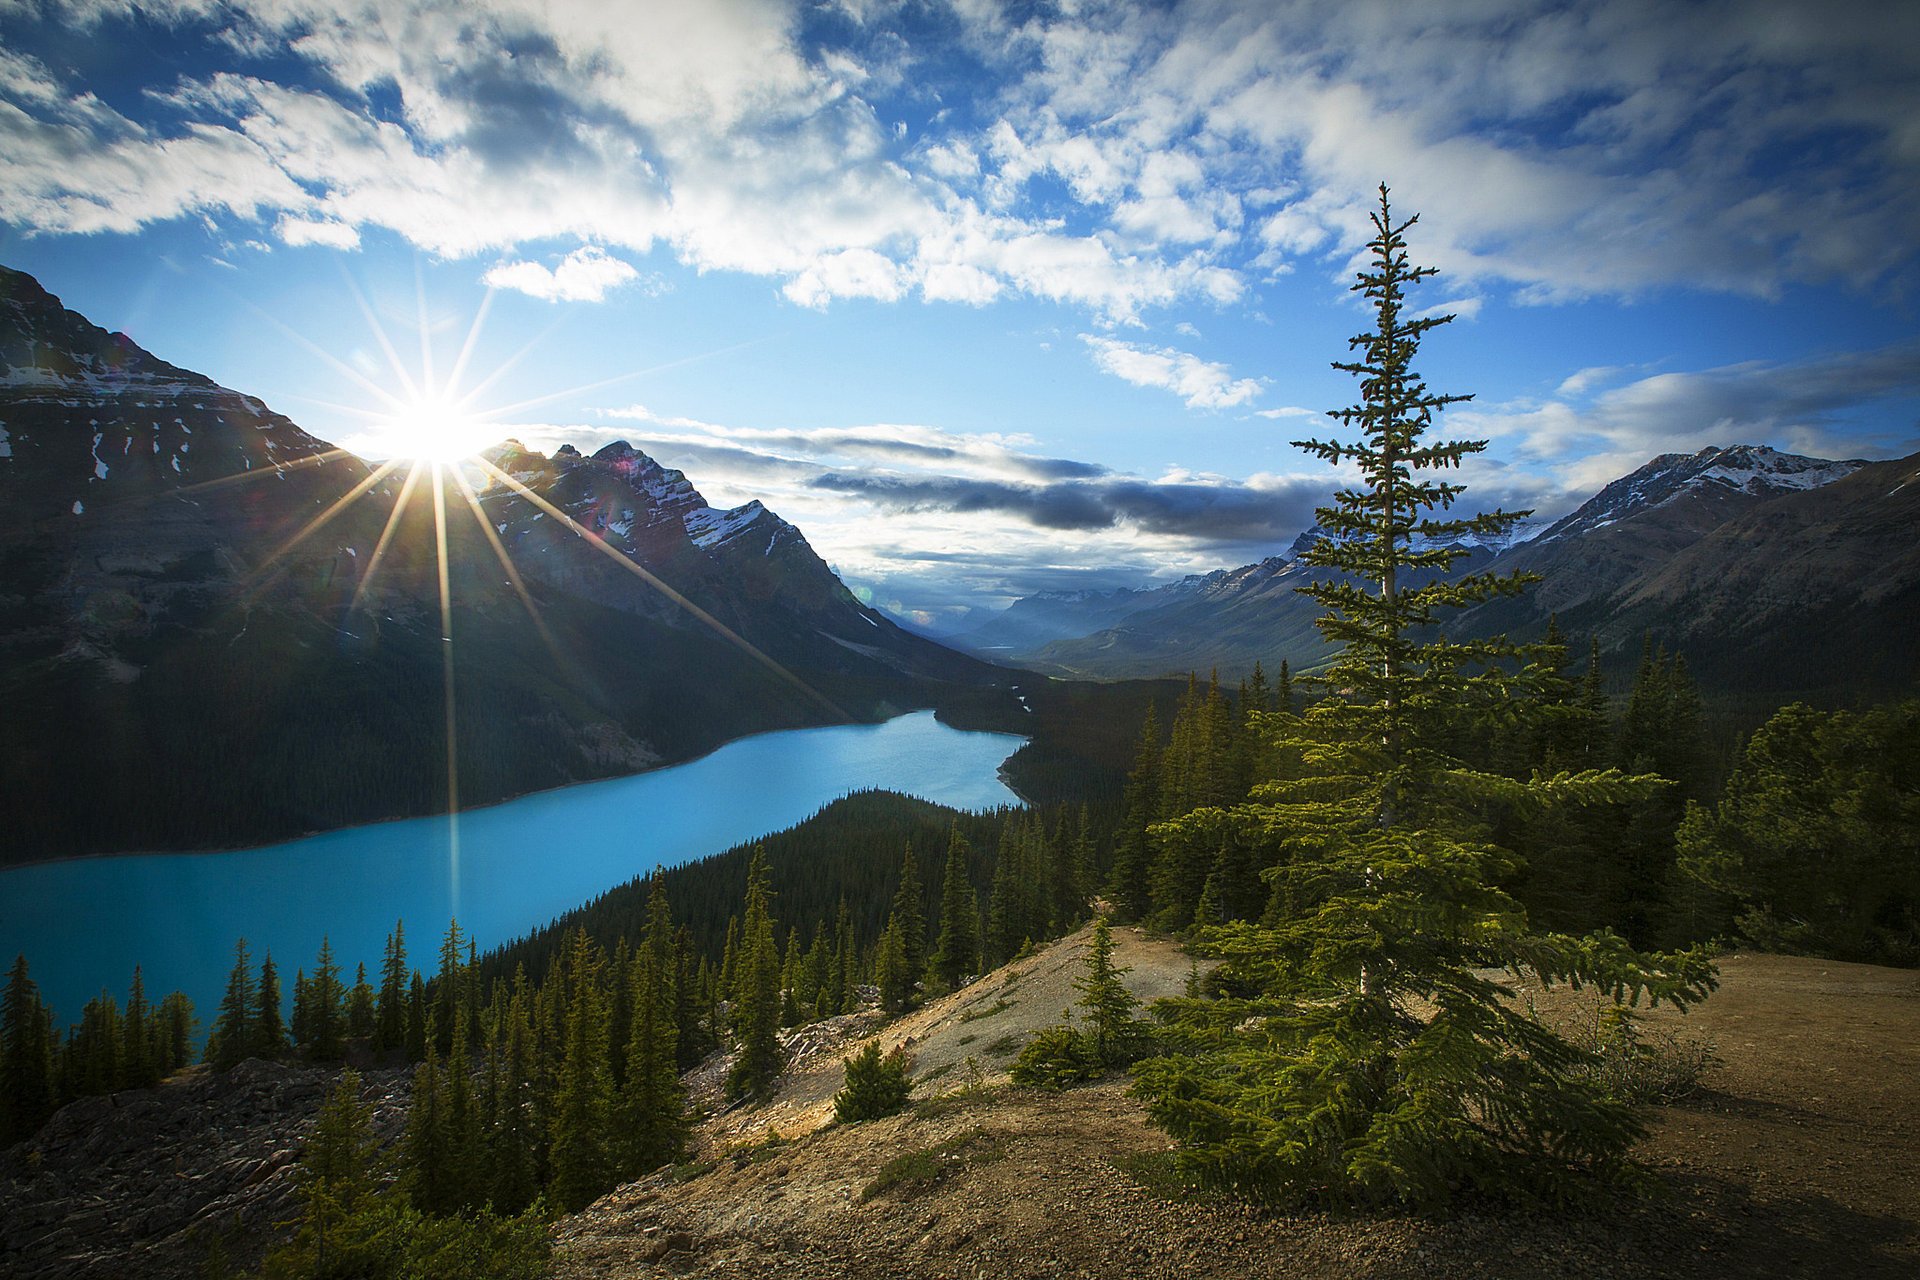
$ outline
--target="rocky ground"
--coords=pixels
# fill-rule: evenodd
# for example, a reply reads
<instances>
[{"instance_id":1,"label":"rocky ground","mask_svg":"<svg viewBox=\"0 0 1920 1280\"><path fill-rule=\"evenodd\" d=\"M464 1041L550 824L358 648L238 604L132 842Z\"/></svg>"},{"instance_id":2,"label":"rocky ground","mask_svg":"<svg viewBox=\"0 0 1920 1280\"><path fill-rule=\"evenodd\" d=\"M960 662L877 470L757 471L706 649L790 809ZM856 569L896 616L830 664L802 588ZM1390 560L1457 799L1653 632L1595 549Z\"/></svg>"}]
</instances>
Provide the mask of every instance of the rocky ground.
<instances>
[{"instance_id":1,"label":"rocky ground","mask_svg":"<svg viewBox=\"0 0 1920 1280\"><path fill-rule=\"evenodd\" d=\"M1182 1201L1156 1173L1170 1144L1127 1094L1124 1079L1059 1095L1013 1088L1004 1073L1019 1045L1073 1002L1087 940L1085 931L897 1021L857 1014L801 1030L781 1091L765 1108L720 1108L717 1060L691 1080L696 1099L711 1107L689 1162L624 1187L556 1226L555 1275L563 1280L667 1276L1016 1280L1021 1277L1447 1277L1540 1278L1911 1277L1920 1273L1920 973L1795 958L1738 954L1722 961L1723 988L1689 1017L1659 1013L1652 1025L1716 1056L1693 1095L1656 1110L1642 1156L1656 1177L1655 1195L1569 1215L1482 1208L1446 1221L1265 1212ZM0 1276L196 1275L216 1238L242 1263L255 1255L290 1208L288 1170L328 1080L319 1069L252 1063L221 1079L193 1072L154 1091L86 1101L62 1112L36 1140L0 1155ZM828 1124L842 1057L872 1034L913 1054L917 1084L910 1112L868 1125ZM1116 956L1143 998L1180 992L1191 962L1166 941L1119 929ZM397 1132L405 1101L398 1074L372 1074L366 1083L383 1134ZM1561 1001L1550 1011L1577 1023L1584 1006Z\"/></svg>"},{"instance_id":2,"label":"rocky ground","mask_svg":"<svg viewBox=\"0 0 1920 1280\"><path fill-rule=\"evenodd\" d=\"M336 1074L332 1069L254 1060L219 1075L201 1066L178 1074L156 1088L82 1099L60 1110L33 1139L0 1153L0 1275L58 1280L198 1277L218 1258L241 1266L255 1261L295 1212L293 1171L317 1111ZM363 1098L373 1104L375 1130L384 1138L399 1136L407 1094L404 1072L375 1071L363 1075Z\"/></svg>"},{"instance_id":3,"label":"rocky ground","mask_svg":"<svg viewBox=\"0 0 1920 1280\"><path fill-rule=\"evenodd\" d=\"M1715 1057L1692 1096L1655 1110L1643 1157L1656 1177L1652 1196L1567 1215L1486 1208L1447 1220L1273 1213L1183 1201L1152 1173L1170 1146L1119 1081L1057 1095L1015 1088L1004 1077L1015 1047L1072 1002L1086 931L878 1031L884 1047L903 1042L916 1059L916 1107L904 1115L853 1127L826 1126L843 1056L868 1026L843 1019L838 1041L816 1044L767 1108L721 1114L704 1127L696 1160L620 1189L559 1226L555 1274L565 1280L665 1276L1017 1280L1022 1277L1445 1277L1723 1280L1727 1277L1912 1277L1920 1274L1920 973L1779 956L1735 955L1722 961L1723 989L1691 1015L1655 1014L1650 1032L1673 1034L1683 1054L1711 1048ZM1167 942L1119 929L1117 955L1142 997L1183 989L1191 963ZM1591 1013L1577 1000L1551 1004L1550 1012L1576 1023Z\"/></svg>"}]
</instances>

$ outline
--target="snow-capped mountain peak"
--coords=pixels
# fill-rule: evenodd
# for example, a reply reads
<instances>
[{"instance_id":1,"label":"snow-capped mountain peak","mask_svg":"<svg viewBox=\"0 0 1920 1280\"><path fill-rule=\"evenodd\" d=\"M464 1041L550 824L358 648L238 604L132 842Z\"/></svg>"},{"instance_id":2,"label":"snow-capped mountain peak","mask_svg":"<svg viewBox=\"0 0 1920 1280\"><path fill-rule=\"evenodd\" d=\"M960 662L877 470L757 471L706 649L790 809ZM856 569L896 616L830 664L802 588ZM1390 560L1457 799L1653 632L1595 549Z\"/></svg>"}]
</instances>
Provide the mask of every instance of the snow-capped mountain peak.
<instances>
[{"instance_id":1,"label":"snow-capped mountain peak","mask_svg":"<svg viewBox=\"0 0 1920 1280\"><path fill-rule=\"evenodd\" d=\"M1609 484L1587 502L1539 535L1538 542L1596 532L1625 520L1687 500L1719 505L1742 496L1761 499L1820 487L1841 479L1867 464L1862 459L1830 460L1785 453L1764 445L1738 445L1726 447L1709 446L1694 454L1662 453L1632 473Z\"/></svg>"}]
</instances>

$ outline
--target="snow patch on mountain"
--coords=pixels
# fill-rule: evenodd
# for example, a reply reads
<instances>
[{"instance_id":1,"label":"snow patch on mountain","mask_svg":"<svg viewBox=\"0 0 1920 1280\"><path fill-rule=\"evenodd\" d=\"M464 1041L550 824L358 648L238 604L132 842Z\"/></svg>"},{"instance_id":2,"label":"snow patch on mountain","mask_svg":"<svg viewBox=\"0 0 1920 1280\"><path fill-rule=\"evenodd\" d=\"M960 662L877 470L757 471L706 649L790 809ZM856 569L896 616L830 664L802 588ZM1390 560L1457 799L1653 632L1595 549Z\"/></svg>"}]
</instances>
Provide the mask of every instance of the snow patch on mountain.
<instances>
[{"instance_id":1,"label":"snow patch on mountain","mask_svg":"<svg viewBox=\"0 0 1920 1280\"><path fill-rule=\"evenodd\" d=\"M759 500L753 500L744 505L725 511L703 506L684 514L684 526L693 542L704 549L714 548L736 537L764 515L767 510ZM769 543L768 554L773 549Z\"/></svg>"},{"instance_id":2,"label":"snow patch on mountain","mask_svg":"<svg viewBox=\"0 0 1920 1280\"><path fill-rule=\"evenodd\" d=\"M1866 464L1863 459L1829 460L1784 453L1767 446L1739 445L1722 448L1710 446L1693 455L1673 453L1658 456L1636 471L1609 484L1580 507L1538 535L1539 542L1596 532L1629 518L1690 498L1709 500L1740 494L1763 498L1821 487L1848 476Z\"/></svg>"}]
</instances>

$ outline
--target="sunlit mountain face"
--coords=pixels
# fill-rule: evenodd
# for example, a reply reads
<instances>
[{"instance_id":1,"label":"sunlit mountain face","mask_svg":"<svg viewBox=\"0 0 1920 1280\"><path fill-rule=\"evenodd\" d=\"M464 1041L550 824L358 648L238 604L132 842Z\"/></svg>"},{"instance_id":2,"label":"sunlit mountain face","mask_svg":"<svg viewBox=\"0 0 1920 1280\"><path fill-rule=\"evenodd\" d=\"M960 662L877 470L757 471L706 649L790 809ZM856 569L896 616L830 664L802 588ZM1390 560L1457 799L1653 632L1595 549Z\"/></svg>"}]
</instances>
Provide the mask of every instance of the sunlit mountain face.
<instances>
[{"instance_id":1,"label":"sunlit mountain face","mask_svg":"<svg viewBox=\"0 0 1920 1280\"><path fill-rule=\"evenodd\" d=\"M255 398L222 388L87 323L21 273L6 272L0 319L0 419L6 430L0 475L4 679L10 714L5 755L12 857L229 844L401 814L447 813L503 795L670 761L752 730L862 718L939 701L940 690L998 680L992 670L907 634L849 594L794 527L759 504L716 509L685 478L627 445L541 455L509 443L462 454L447 418L419 426L420 454L369 462L317 439ZM395 443L407 440L403 405L394 420Z\"/></svg>"}]
</instances>

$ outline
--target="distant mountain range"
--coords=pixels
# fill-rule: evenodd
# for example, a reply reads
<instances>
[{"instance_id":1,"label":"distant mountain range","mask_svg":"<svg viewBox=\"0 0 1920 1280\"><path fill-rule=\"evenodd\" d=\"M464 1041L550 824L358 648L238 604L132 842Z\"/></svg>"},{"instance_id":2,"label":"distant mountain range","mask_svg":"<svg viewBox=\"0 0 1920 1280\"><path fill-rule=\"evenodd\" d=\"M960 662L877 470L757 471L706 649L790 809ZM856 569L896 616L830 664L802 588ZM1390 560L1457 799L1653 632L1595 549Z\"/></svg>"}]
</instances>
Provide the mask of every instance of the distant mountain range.
<instances>
[{"instance_id":1,"label":"distant mountain range","mask_svg":"<svg viewBox=\"0 0 1920 1280\"><path fill-rule=\"evenodd\" d=\"M907 632L853 598L793 526L759 504L714 509L683 475L620 443L585 458L568 446L549 458L508 443L489 456L519 487L465 466L476 504L449 483L442 517L424 477L408 492L406 468L384 473L312 436L256 399L170 364L66 310L28 275L0 268L0 743L0 863L92 852L243 844L371 820L442 811L447 801L445 670L452 663L460 803L468 804L686 758L746 732L882 716L955 698L1002 698L1017 716L1008 673ZM450 615L443 639L437 541L444 518Z\"/></svg>"},{"instance_id":2,"label":"distant mountain range","mask_svg":"<svg viewBox=\"0 0 1920 1280\"><path fill-rule=\"evenodd\" d=\"M1544 579L1522 597L1494 601L1463 613L1449 630L1460 636L1537 636L1552 613L1571 634L1596 636L1616 672L1632 665L1645 635L1684 653L1703 686L1761 700L1803 696L1829 701L1908 694L1920 684L1920 455L1893 462L1829 461L1744 445L1656 457L1552 525L1521 530L1510 542L1475 546L1455 572L1523 570ZM1310 530L1281 556L1151 589L1030 596L950 643L1049 673L1102 678L1137 677L1215 668L1237 676L1258 661L1310 669L1327 649L1313 622L1319 606L1293 589L1326 570L1311 569L1298 559L1319 533Z\"/></svg>"}]
</instances>

